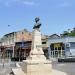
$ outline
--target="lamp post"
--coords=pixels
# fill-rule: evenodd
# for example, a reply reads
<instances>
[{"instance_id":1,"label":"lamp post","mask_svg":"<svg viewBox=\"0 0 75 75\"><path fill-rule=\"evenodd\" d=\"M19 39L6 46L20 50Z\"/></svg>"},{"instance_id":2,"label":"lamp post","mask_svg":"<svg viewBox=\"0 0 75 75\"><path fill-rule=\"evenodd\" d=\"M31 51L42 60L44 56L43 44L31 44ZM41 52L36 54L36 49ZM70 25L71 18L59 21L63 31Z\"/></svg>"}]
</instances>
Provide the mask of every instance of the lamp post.
<instances>
[{"instance_id":1,"label":"lamp post","mask_svg":"<svg viewBox=\"0 0 75 75\"><path fill-rule=\"evenodd\" d=\"M14 40L13 45L13 56L14 58L14 53L15 41L15 31L14 33L13 36L14 34L13 39L14 39L13 42Z\"/></svg>"}]
</instances>

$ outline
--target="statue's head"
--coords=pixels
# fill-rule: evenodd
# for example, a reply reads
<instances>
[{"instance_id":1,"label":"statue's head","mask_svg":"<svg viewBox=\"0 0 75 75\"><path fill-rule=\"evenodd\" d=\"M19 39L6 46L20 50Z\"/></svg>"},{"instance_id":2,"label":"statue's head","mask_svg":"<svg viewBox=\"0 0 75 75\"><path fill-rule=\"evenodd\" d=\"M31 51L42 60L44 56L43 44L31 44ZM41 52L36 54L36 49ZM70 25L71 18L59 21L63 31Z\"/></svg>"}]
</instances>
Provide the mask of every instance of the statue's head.
<instances>
[{"instance_id":1,"label":"statue's head","mask_svg":"<svg viewBox=\"0 0 75 75\"><path fill-rule=\"evenodd\" d=\"M36 24L40 19L39 17L36 17L35 20Z\"/></svg>"}]
</instances>

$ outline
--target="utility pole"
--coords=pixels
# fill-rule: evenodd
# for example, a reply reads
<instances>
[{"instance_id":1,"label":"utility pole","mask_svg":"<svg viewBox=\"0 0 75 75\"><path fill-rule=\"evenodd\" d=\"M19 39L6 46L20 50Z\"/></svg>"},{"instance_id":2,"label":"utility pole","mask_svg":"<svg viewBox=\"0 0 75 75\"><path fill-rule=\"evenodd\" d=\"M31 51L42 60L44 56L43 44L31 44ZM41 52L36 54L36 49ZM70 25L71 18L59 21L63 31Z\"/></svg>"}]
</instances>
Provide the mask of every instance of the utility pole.
<instances>
[{"instance_id":1,"label":"utility pole","mask_svg":"<svg viewBox=\"0 0 75 75\"><path fill-rule=\"evenodd\" d=\"M13 43L12 41L13 45L13 48L12 57L14 57L14 53L15 47L14 49L15 45L15 34L17 33L13 32ZM8 27L11 27L15 25L13 25L8 25ZM15 29L14 28L14 30L15 30Z\"/></svg>"}]
</instances>

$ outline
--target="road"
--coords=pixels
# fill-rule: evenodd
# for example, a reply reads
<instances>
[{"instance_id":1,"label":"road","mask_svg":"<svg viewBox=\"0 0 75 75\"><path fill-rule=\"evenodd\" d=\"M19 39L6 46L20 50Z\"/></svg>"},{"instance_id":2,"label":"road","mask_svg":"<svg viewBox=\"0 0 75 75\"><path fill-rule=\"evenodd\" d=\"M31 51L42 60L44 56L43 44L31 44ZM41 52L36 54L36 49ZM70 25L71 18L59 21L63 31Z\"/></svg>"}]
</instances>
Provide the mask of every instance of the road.
<instances>
[{"instance_id":1,"label":"road","mask_svg":"<svg viewBox=\"0 0 75 75\"><path fill-rule=\"evenodd\" d=\"M75 63L53 63L53 68L60 71L65 72L69 75L75 75Z\"/></svg>"}]
</instances>

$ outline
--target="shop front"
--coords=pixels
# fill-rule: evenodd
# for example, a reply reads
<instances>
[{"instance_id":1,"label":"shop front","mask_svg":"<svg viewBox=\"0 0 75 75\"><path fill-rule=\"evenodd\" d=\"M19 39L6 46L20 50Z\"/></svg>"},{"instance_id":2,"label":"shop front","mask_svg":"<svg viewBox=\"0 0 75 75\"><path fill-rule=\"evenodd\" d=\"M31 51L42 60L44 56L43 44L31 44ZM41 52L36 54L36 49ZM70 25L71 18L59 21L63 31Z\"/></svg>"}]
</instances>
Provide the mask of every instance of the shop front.
<instances>
[{"instance_id":1,"label":"shop front","mask_svg":"<svg viewBox=\"0 0 75 75\"><path fill-rule=\"evenodd\" d=\"M18 60L25 60L29 55L31 48L31 41L27 41L23 43L21 42L16 42L15 45L15 52L14 50L15 54L14 52L14 58L16 58Z\"/></svg>"},{"instance_id":2,"label":"shop front","mask_svg":"<svg viewBox=\"0 0 75 75\"><path fill-rule=\"evenodd\" d=\"M65 45L62 43L52 43L50 46L50 56L53 57L59 57L57 58L64 56L65 54Z\"/></svg>"},{"instance_id":3,"label":"shop front","mask_svg":"<svg viewBox=\"0 0 75 75\"><path fill-rule=\"evenodd\" d=\"M6 48L6 54L8 55L6 55L8 59L11 59L13 54L13 48Z\"/></svg>"}]
</instances>

